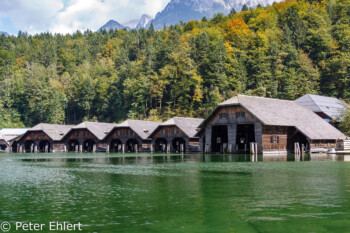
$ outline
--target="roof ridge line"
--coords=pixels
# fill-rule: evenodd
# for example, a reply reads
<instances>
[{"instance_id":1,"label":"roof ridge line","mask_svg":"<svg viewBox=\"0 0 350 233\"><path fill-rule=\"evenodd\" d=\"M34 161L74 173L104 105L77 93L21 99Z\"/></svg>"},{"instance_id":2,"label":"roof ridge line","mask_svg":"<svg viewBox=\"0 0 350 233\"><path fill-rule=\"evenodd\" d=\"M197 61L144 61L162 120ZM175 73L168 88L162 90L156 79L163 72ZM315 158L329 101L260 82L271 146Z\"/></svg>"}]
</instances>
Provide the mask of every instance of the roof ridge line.
<instances>
[{"instance_id":1,"label":"roof ridge line","mask_svg":"<svg viewBox=\"0 0 350 233\"><path fill-rule=\"evenodd\" d=\"M308 94L312 101L317 107L320 112L323 112L319 106L315 101L313 97L312 99L312 95L314 94Z\"/></svg>"}]
</instances>

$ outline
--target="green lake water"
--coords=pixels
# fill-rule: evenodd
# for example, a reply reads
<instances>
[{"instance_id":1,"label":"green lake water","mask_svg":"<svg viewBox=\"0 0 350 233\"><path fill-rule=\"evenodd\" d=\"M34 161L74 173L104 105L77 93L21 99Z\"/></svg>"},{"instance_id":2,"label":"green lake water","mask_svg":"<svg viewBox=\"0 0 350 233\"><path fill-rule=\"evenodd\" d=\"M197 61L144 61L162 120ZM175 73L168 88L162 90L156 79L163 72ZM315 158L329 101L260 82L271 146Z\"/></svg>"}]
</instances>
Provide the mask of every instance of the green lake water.
<instances>
[{"instance_id":1,"label":"green lake water","mask_svg":"<svg viewBox=\"0 0 350 233\"><path fill-rule=\"evenodd\" d=\"M314 155L299 159L292 156L259 156L258 162L252 162L251 155L201 155L127 154L0 154L0 222L8 221L12 228L9 232L15 232L14 225L17 221L47 224L51 221L81 223L83 232L271 232L350 232L350 164L348 156L324 155Z\"/></svg>"}]
</instances>

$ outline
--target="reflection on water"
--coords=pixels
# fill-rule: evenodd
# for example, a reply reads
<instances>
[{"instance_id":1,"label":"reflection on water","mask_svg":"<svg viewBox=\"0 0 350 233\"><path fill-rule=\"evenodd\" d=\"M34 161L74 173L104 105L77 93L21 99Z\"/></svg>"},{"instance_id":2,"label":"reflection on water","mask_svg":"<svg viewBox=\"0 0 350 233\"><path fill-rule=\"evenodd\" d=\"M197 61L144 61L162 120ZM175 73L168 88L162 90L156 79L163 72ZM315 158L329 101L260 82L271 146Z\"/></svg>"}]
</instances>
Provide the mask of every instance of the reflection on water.
<instances>
[{"instance_id":1,"label":"reflection on water","mask_svg":"<svg viewBox=\"0 0 350 233\"><path fill-rule=\"evenodd\" d=\"M315 154L296 157L292 155L259 155L255 158L250 155L155 154L62 154L1 154L0 159L0 221L30 221L40 223L46 223L50 221L59 221L82 222L84 232L347 232L350 227L350 168L349 155L337 155Z\"/></svg>"},{"instance_id":2,"label":"reflection on water","mask_svg":"<svg viewBox=\"0 0 350 233\"><path fill-rule=\"evenodd\" d=\"M6 156L0 156L0 161L7 161L20 160L26 162L83 162L91 162L105 164L105 163L120 164L143 164L160 163L193 162L203 162L207 163L218 162L267 162L308 161L350 161L350 155L332 154L308 154L302 155L288 154L269 154L261 155L239 154L151 154L147 153L133 154L132 153L128 154L78 154L71 153L69 154L20 154L16 155L10 154Z\"/></svg>"}]
</instances>

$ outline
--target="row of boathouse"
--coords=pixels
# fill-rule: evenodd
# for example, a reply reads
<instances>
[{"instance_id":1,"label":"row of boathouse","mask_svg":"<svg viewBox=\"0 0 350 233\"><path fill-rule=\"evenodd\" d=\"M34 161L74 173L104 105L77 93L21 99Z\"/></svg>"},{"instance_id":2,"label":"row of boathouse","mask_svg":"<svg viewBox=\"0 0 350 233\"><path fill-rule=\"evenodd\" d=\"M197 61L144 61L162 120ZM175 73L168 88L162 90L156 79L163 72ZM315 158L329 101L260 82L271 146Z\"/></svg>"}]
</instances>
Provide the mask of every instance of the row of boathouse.
<instances>
[{"instance_id":1,"label":"row of boathouse","mask_svg":"<svg viewBox=\"0 0 350 233\"><path fill-rule=\"evenodd\" d=\"M27 130L22 130L16 135L14 131L11 135L4 133L0 134L0 145L8 152L22 153L49 152L178 152L182 153L191 152L220 153L247 153L253 150L257 153L280 153L295 152L297 144L302 150L313 151L320 151L336 147L336 141L347 139L345 135L332 125L328 123L322 115L299 102L242 95L238 95L220 104L216 108L206 119L175 117L163 123L137 120L127 120L120 124L93 122L86 122L76 125L39 124Z\"/></svg>"}]
</instances>

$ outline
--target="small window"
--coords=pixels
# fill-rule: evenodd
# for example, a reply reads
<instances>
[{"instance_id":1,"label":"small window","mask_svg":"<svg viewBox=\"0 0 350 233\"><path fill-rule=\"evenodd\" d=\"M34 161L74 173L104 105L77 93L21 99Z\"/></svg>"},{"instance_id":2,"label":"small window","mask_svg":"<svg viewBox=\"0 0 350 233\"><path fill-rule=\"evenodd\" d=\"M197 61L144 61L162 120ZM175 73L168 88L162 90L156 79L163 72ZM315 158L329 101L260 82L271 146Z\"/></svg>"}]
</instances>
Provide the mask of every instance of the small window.
<instances>
[{"instance_id":1,"label":"small window","mask_svg":"<svg viewBox=\"0 0 350 233\"><path fill-rule=\"evenodd\" d=\"M271 143L279 143L279 137L274 135L275 136L271 136Z\"/></svg>"},{"instance_id":2,"label":"small window","mask_svg":"<svg viewBox=\"0 0 350 233\"><path fill-rule=\"evenodd\" d=\"M32 133L30 134L31 138L34 138L34 133Z\"/></svg>"},{"instance_id":3,"label":"small window","mask_svg":"<svg viewBox=\"0 0 350 233\"><path fill-rule=\"evenodd\" d=\"M128 130L128 135L131 135L131 130Z\"/></svg>"},{"instance_id":4,"label":"small window","mask_svg":"<svg viewBox=\"0 0 350 233\"><path fill-rule=\"evenodd\" d=\"M42 138L44 137L44 133L42 131L40 134L41 139Z\"/></svg>"},{"instance_id":5,"label":"small window","mask_svg":"<svg viewBox=\"0 0 350 233\"><path fill-rule=\"evenodd\" d=\"M240 119L244 119L245 117L245 112L237 112L236 114L236 118Z\"/></svg>"},{"instance_id":6,"label":"small window","mask_svg":"<svg viewBox=\"0 0 350 233\"><path fill-rule=\"evenodd\" d=\"M176 128L174 130L174 134L178 134L176 133L178 132Z\"/></svg>"},{"instance_id":7,"label":"small window","mask_svg":"<svg viewBox=\"0 0 350 233\"><path fill-rule=\"evenodd\" d=\"M219 115L219 119L222 120L228 120L228 114L227 113L223 113Z\"/></svg>"},{"instance_id":8,"label":"small window","mask_svg":"<svg viewBox=\"0 0 350 233\"><path fill-rule=\"evenodd\" d=\"M117 136L120 136L121 134L120 130L117 130Z\"/></svg>"},{"instance_id":9,"label":"small window","mask_svg":"<svg viewBox=\"0 0 350 233\"><path fill-rule=\"evenodd\" d=\"M74 133L74 137L77 138L78 136L78 132L75 131Z\"/></svg>"},{"instance_id":10,"label":"small window","mask_svg":"<svg viewBox=\"0 0 350 233\"><path fill-rule=\"evenodd\" d=\"M165 136L166 133L166 129L163 129L162 132Z\"/></svg>"},{"instance_id":11,"label":"small window","mask_svg":"<svg viewBox=\"0 0 350 233\"><path fill-rule=\"evenodd\" d=\"M84 132L85 136L88 136L89 135L88 131L86 131Z\"/></svg>"}]
</instances>

